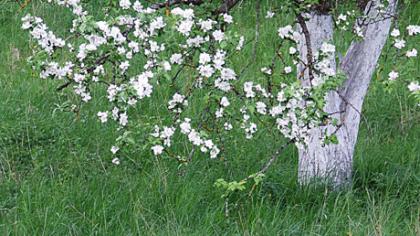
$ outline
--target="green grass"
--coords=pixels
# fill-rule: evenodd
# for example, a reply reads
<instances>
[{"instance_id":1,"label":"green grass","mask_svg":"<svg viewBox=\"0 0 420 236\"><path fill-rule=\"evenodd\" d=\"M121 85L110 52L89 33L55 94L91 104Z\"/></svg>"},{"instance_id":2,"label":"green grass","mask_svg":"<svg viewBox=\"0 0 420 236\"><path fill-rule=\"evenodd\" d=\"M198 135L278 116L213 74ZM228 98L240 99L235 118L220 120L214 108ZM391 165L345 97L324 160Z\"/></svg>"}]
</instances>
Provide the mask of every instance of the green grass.
<instances>
[{"instance_id":1,"label":"green grass","mask_svg":"<svg viewBox=\"0 0 420 236\"><path fill-rule=\"evenodd\" d=\"M360 131L355 158L353 187L347 191L332 192L325 187L302 187L297 184L297 155L295 149L289 148L279 161L271 168L265 181L251 196L243 195L235 196L231 201L229 217L225 217L224 200L220 198L221 192L213 186L216 179L237 180L258 169L278 143L263 137L243 148L235 148L233 143L226 162L210 160L198 155L191 164L179 168L173 160L155 159L148 153L137 151L127 153L129 160L118 166L111 165L109 148L115 138L112 127L101 126L94 115L101 105L95 101L84 108L80 119L75 119L75 114L56 110L56 105L65 101L65 96L53 92L58 83L36 78L25 60L30 54L27 34L20 29L20 13L12 0L0 4L0 235L265 235L420 235L420 137L419 112L403 88L390 94L385 92L375 76L364 106L365 119ZM261 35L257 59L245 76L251 79L255 70L271 60L272 42L277 39L276 28L284 23L278 20L275 24L268 22L261 24ZM255 24L255 18L252 6L245 4L236 9L235 16L241 30L251 38ZM68 17L36 3L26 10L46 17L52 25L68 24ZM420 4L414 4L408 9L402 8L402 21L420 24ZM419 76L419 62L410 65L414 72L406 76ZM392 65L390 61L384 61L383 71L389 70ZM14 47L20 51L20 57L13 56ZM264 11L268 8L267 1L262 6ZM238 58L238 66L245 58Z\"/></svg>"}]
</instances>

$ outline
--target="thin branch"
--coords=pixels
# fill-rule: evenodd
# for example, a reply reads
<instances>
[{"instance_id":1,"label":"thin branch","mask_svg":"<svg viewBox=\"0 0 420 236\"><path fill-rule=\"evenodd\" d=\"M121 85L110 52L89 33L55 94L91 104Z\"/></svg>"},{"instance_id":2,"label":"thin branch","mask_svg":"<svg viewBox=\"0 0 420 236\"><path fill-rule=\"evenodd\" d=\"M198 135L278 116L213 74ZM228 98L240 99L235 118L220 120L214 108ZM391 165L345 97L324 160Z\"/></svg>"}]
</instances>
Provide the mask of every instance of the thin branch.
<instances>
[{"instance_id":1,"label":"thin branch","mask_svg":"<svg viewBox=\"0 0 420 236\"><path fill-rule=\"evenodd\" d=\"M213 11L213 15L216 15L224 13L228 13L239 1L240 0L224 0L224 3L215 11Z\"/></svg>"},{"instance_id":2,"label":"thin branch","mask_svg":"<svg viewBox=\"0 0 420 236\"><path fill-rule=\"evenodd\" d=\"M336 90L334 90L345 103L351 107L361 116L362 116L362 112L360 111L351 103L342 95Z\"/></svg>"},{"instance_id":3,"label":"thin branch","mask_svg":"<svg viewBox=\"0 0 420 236\"><path fill-rule=\"evenodd\" d=\"M199 5L203 3L203 0L171 0L160 3L157 3L152 5L151 8L157 10L163 8L169 7L175 5L181 4L185 4L189 5L190 4L195 5Z\"/></svg>"},{"instance_id":4,"label":"thin branch","mask_svg":"<svg viewBox=\"0 0 420 236\"><path fill-rule=\"evenodd\" d=\"M285 143L278 149L273 153L271 157L256 174L263 174L267 172L267 171L270 167L277 159L282 153L284 150L286 148L292 143L295 141L292 139ZM249 176L244 180L248 180L253 177Z\"/></svg>"},{"instance_id":5,"label":"thin branch","mask_svg":"<svg viewBox=\"0 0 420 236\"><path fill-rule=\"evenodd\" d=\"M107 53L97 60L94 65L90 67L86 70L88 74L92 73L96 68L97 66L102 65L104 64L109 57L110 55L110 53ZM70 85L71 85L73 81L69 80L71 81L69 81L62 85L57 88L56 91L60 91L64 89Z\"/></svg>"},{"instance_id":6,"label":"thin branch","mask_svg":"<svg viewBox=\"0 0 420 236\"><path fill-rule=\"evenodd\" d=\"M25 0L25 1L22 5L22 2L21 4L19 0L15 0L18 5L19 5L20 9L18 10L21 10L25 8L31 1L32 0Z\"/></svg>"},{"instance_id":7,"label":"thin branch","mask_svg":"<svg viewBox=\"0 0 420 236\"><path fill-rule=\"evenodd\" d=\"M152 4L151 8L157 10L163 8L167 8L174 5L184 4L191 5L200 5L204 3L206 1L202 0L171 0L160 3ZM217 9L211 13L214 15L223 14L223 13L227 13L240 1L238 0L224 0L223 4Z\"/></svg>"},{"instance_id":8,"label":"thin branch","mask_svg":"<svg viewBox=\"0 0 420 236\"><path fill-rule=\"evenodd\" d=\"M304 17L301 15L303 14L298 14L297 17L297 21L300 26L305 37L307 53L307 64L309 75L309 80L310 82L314 79L313 70L314 65L313 60L312 44L311 42L310 33L307 26Z\"/></svg>"},{"instance_id":9,"label":"thin branch","mask_svg":"<svg viewBox=\"0 0 420 236\"><path fill-rule=\"evenodd\" d=\"M56 91L60 91L69 86L72 82L73 81L67 81L67 82L63 84L56 89Z\"/></svg>"},{"instance_id":10,"label":"thin branch","mask_svg":"<svg viewBox=\"0 0 420 236\"><path fill-rule=\"evenodd\" d=\"M18 4L20 8L23 8L23 6L20 2L19 0L15 0L17 4Z\"/></svg>"},{"instance_id":11,"label":"thin branch","mask_svg":"<svg viewBox=\"0 0 420 236\"><path fill-rule=\"evenodd\" d=\"M362 119L363 119L367 126L368 131L371 132L371 131L367 118L363 115L361 111L359 110L351 103L341 94L336 90L334 90L339 96L346 105L348 105L357 112ZM343 109L345 109L344 115L347 111L347 106ZM344 123L345 121L342 116L342 122Z\"/></svg>"}]
</instances>

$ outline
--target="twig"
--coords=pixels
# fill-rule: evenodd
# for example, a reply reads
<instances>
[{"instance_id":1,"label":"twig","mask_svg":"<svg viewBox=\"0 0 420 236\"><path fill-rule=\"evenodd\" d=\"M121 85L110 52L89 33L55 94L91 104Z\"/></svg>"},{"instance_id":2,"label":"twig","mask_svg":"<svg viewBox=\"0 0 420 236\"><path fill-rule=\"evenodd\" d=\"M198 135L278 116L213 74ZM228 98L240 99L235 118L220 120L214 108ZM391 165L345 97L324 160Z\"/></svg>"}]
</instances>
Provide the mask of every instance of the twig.
<instances>
[{"instance_id":1,"label":"twig","mask_svg":"<svg viewBox=\"0 0 420 236\"><path fill-rule=\"evenodd\" d=\"M314 79L313 70L313 57L312 46L310 35L310 33L308 29L304 18L302 15L303 14L298 14L297 17L298 24L301 26L303 34L304 34L306 43L307 55L307 65L309 74L309 78L310 82Z\"/></svg>"},{"instance_id":2,"label":"twig","mask_svg":"<svg viewBox=\"0 0 420 236\"><path fill-rule=\"evenodd\" d=\"M204 3L206 1L200 0L171 0L160 3L152 4L151 8L157 10L163 8L167 8L174 5L184 4L191 5L200 5ZM223 4L217 9L211 13L214 15L216 15L229 12L239 1L240 0L224 0Z\"/></svg>"},{"instance_id":3,"label":"twig","mask_svg":"<svg viewBox=\"0 0 420 236\"><path fill-rule=\"evenodd\" d=\"M57 88L56 91L60 91L69 86L72 82L73 81L69 81L65 83Z\"/></svg>"},{"instance_id":4,"label":"twig","mask_svg":"<svg viewBox=\"0 0 420 236\"><path fill-rule=\"evenodd\" d=\"M332 90L337 93L342 100L343 100L345 104L350 106L351 108L355 110L364 121L365 122L369 133L371 133L371 128L370 130L369 124L367 118L363 115L361 111L359 110L351 103L341 94L336 90ZM345 122L345 120L342 120L342 122ZM347 107L347 105L345 109L346 111Z\"/></svg>"},{"instance_id":5,"label":"twig","mask_svg":"<svg viewBox=\"0 0 420 236\"><path fill-rule=\"evenodd\" d=\"M21 4L19 0L15 0L18 5L19 5L20 9L22 9L23 5Z\"/></svg>"},{"instance_id":6,"label":"twig","mask_svg":"<svg viewBox=\"0 0 420 236\"><path fill-rule=\"evenodd\" d=\"M224 13L228 13L239 1L240 0L224 0L224 3L215 11L213 11L213 15L216 15Z\"/></svg>"},{"instance_id":7,"label":"twig","mask_svg":"<svg viewBox=\"0 0 420 236\"><path fill-rule=\"evenodd\" d=\"M22 5L19 0L15 0L17 4L18 4L20 8L19 11L23 10L31 1L32 0L25 0L25 1Z\"/></svg>"},{"instance_id":8,"label":"twig","mask_svg":"<svg viewBox=\"0 0 420 236\"><path fill-rule=\"evenodd\" d=\"M270 161L266 162L262 169L258 172L256 173L261 174L262 174L266 172L272 164L276 161L279 156L289 144L290 144L295 140L289 140L289 141L282 145L272 156L269 160Z\"/></svg>"},{"instance_id":9,"label":"twig","mask_svg":"<svg viewBox=\"0 0 420 236\"><path fill-rule=\"evenodd\" d=\"M87 69L87 73L92 73L98 65L103 65L106 61L110 55L109 53L108 53L104 55L95 62L95 65L92 66ZM56 91L60 91L64 89L69 86L72 82L73 81L69 81L64 84L60 86L56 89Z\"/></svg>"},{"instance_id":10,"label":"twig","mask_svg":"<svg viewBox=\"0 0 420 236\"><path fill-rule=\"evenodd\" d=\"M203 3L203 0L169 0L161 3L157 3L152 5L151 8L157 10L163 8L167 8L174 5L182 4L186 4L199 5Z\"/></svg>"}]
</instances>

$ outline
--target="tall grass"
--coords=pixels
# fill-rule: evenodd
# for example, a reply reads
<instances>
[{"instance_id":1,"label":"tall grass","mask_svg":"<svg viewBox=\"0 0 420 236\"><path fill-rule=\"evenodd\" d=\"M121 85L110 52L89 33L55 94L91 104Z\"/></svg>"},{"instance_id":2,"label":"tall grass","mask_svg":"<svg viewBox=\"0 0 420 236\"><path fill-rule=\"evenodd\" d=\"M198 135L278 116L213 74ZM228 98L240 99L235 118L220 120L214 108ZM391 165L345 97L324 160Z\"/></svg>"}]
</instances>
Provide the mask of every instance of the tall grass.
<instances>
[{"instance_id":1,"label":"tall grass","mask_svg":"<svg viewBox=\"0 0 420 236\"><path fill-rule=\"evenodd\" d=\"M353 186L349 191L333 192L322 186L302 187L297 184L297 155L295 149L289 148L279 161L271 168L263 185L252 194L235 196L231 201L229 216L225 216L224 199L220 198L221 192L212 185L217 178L236 180L258 169L279 142L259 137L257 142L241 144L229 143L231 151L225 157L225 161L209 160L198 155L192 163L186 166L180 166L172 160L157 159L139 149L127 154L126 161L120 166L111 165L109 148L114 139L113 128L100 125L94 115L101 104L95 100L83 109L80 119L76 119L74 113L59 112L66 95L53 92L58 83L38 79L25 60L30 54L27 34L20 29L21 14L13 1L3 1L0 6L0 235L9 235L367 235L420 235L420 137L419 112L403 88L387 94L377 80L381 73L375 74L363 111L364 117L359 136L355 158ZM256 60L245 73L245 78L256 79L260 67L271 61L273 41L278 40L275 30L286 22L289 16L282 16L274 22L262 20ZM43 16L52 27L59 31L70 22L70 18L56 9L47 7L37 0L24 11ZM255 16L253 4L245 1L234 12L238 28L250 39L254 38ZM400 21L420 24L420 3L415 3L401 9ZM419 76L419 61L411 65L410 76ZM252 52L248 50L243 57L237 58L238 67L248 60ZM262 3L263 13L273 4L282 5L268 0ZM385 71L392 67L392 62L383 60L381 69ZM94 8L99 1L91 1Z\"/></svg>"}]
</instances>

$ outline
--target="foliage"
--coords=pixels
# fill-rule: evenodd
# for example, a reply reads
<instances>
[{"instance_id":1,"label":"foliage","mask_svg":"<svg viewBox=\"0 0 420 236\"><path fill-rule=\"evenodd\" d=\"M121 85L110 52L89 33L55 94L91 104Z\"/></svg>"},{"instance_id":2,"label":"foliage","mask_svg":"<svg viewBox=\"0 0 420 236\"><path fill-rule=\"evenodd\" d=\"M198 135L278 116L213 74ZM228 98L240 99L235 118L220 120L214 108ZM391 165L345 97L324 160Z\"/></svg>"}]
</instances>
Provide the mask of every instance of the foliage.
<instances>
[{"instance_id":1,"label":"foliage","mask_svg":"<svg viewBox=\"0 0 420 236\"><path fill-rule=\"evenodd\" d=\"M272 64L261 69L266 82L244 81L232 66L231 58L241 53L245 43L245 37L228 26L234 22L232 15L226 14L197 16L192 8L174 8L164 16L153 7L145 7L138 1L121 0L109 2L103 13L96 15L90 14L85 3L78 1L48 1L71 10L73 16L72 27L64 33L68 36L56 36L40 18L29 14L22 18L22 28L29 31L34 40L33 55L29 60L41 78L65 81L59 90L71 87L80 100L70 106L73 111L80 111L82 105L91 101L92 91L100 89L107 93L108 109L97 113L99 120L106 124L110 118L117 123L119 135L111 149L114 156L111 162L119 166L122 147L149 149L156 156L166 155L183 163L191 161L196 149L209 154L212 159L217 158L226 148L222 145L226 137L233 138L238 134L232 130L243 130L247 139L252 139L261 126L276 127L278 132L295 144L299 148L304 148L310 137L311 130L322 126L335 125L337 131L341 126L324 111L326 94L341 85L345 78L344 74L335 72L335 58L336 46L328 42L324 42L319 52L308 51L308 61L300 58L295 45L308 37L303 20L311 9L312 2L292 2L281 11L295 13L303 32L299 32L290 25L278 28L279 38ZM167 113L158 117L141 113L148 99L161 101L160 106L167 106ZM363 28L379 19L366 16L357 19L354 29L358 37L363 38ZM190 152L175 153L169 150L174 145L183 144L187 139L193 146ZM390 33L395 39L394 46L398 49L405 47L405 41L399 37L401 33L397 28ZM335 145L338 141L334 132L325 131L323 137L325 145ZM242 182L233 182L219 185L233 192L242 188ZM380 4L375 7L384 18L390 17L385 5ZM407 26L408 35L412 36L420 33L420 26ZM347 15L340 14L338 24L348 26ZM169 92L170 99L152 96L160 91ZM405 53L408 58L418 56L415 48ZM391 82L398 77L398 73L392 70L389 75ZM415 81L408 86L413 92L418 93ZM275 60L279 60L282 71L276 71ZM190 105L194 99L200 99L199 107ZM299 63L304 68L292 73ZM143 140L138 141L134 138L142 136ZM308 72L309 80L303 77ZM274 17L272 12L267 18ZM346 13L352 17L354 13Z\"/></svg>"}]
</instances>

